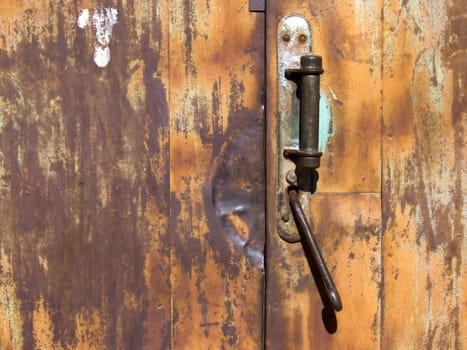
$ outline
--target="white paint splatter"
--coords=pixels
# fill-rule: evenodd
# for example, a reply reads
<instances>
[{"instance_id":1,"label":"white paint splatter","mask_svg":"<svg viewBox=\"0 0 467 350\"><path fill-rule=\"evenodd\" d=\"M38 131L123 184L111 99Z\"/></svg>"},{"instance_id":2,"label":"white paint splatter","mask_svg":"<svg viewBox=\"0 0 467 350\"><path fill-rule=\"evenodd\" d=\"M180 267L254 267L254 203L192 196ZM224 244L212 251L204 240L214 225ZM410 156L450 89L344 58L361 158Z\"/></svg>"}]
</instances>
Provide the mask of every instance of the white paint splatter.
<instances>
[{"instance_id":1,"label":"white paint splatter","mask_svg":"<svg viewBox=\"0 0 467 350\"><path fill-rule=\"evenodd\" d=\"M94 57L94 61L98 67L103 68L110 62L110 50L108 46L104 47L101 46L96 44L93 59Z\"/></svg>"},{"instance_id":2,"label":"white paint splatter","mask_svg":"<svg viewBox=\"0 0 467 350\"><path fill-rule=\"evenodd\" d=\"M110 38L112 34L112 28L118 21L118 11L113 8L107 8L99 7L94 10L92 21L93 26L96 30L96 38L98 43L103 46L109 46Z\"/></svg>"},{"instance_id":3,"label":"white paint splatter","mask_svg":"<svg viewBox=\"0 0 467 350\"><path fill-rule=\"evenodd\" d=\"M89 11L88 9L84 9L80 11L80 12L77 23L79 28L83 29L88 25L89 21Z\"/></svg>"},{"instance_id":4,"label":"white paint splatter","mask_svg":"<svg viewBox=\"0 0 467 350\"><path fill-rule=\"evenodd\" d=\"M110 61L110 50L109 46L112 33L112 29L115 24L118 23L118 10L113 8L98 7L94 9L92 20L92 25L96 33L96 41L94 45L94 61L99 68L105 68ZM90 17L88 9L83 9L80 13L78 19L78 27L82 29L86 28L88 26Z\"/></svg>"}]
</instances>

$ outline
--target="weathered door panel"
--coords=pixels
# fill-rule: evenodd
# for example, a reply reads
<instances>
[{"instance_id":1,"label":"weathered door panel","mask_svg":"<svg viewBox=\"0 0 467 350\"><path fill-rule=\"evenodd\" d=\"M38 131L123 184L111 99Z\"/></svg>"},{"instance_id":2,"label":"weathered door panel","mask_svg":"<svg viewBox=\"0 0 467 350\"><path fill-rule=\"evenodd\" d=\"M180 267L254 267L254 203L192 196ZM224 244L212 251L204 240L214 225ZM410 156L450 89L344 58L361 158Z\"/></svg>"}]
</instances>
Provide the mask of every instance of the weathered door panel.
<instances>
[{"instance_id":1,"label":"weathered door panel","mask_svg":"<svg viewBox=\"0 0 467 350\"><path fill-rule=\"evenodd\" d=\"M466 64L466 15L465 2L459 1L447 2L434 0L425 2L407 2L387 1L384 10L383 108L384 112L383 147L383 228L384 296L383 333L382 344L385 349L399 348L461 349L467 347L466 289L467 285L466 273L467 241L464 236L466 219L465 203L466 183L465 147L466 141L464 132L467 112L465 100Z\"/></svg>"},{"instance_id":2,"label":"weathered door panel","mask_svg":"<svg viewBox=\"0 0 467 350\"><path fill-rule=\"evenodd\" d=\"M0 349L64 348L159 349L194 347L209 348L238 348L240 343L250 348L262 347L262 280L264 221L262 91L263 87L263 14L249 14L247 1L231 3L211 1L85 2L81 1L1 3L0 12L2 35L0 58L0 154L1 190ZM102 65L102 57L93 58L96 45L103 52L108 47L97 39L91 18L95 12L104 13L106 8L115 8L119 15L110 38L110 61L103 69L96 66L94 60ZM90 10L89 24L76 22L81 10Z\"/></svg>"},{"instance_id":3,"label":"weathered door panel","mask_svg":"<svg viewBox=\"0 0 467 350\"><path fill-rule=\"evenodd\" d=\"M270 349L328 349L340 347L362 349L378 348L380 343L381 223L381 175L380 170L381 148L381 25L379 16L370 16L380 11L381 2L357 3L352 1L328 2L300 2L268 1L267 14L267 66L268 88L267 100L268 124L268 198L266 338ZM278 237L275 214L275 175L274 162L277 152L277 72L276 33L280 18L295 13L303 16L310 22L312 39L312 52L323 57L324 72L321 84L321 106L325 108L321 121L320 143L325 145L319 171L318 192L311 197L311 217L318 242L344 303L344 310L337 314L336 334L329 335L322 321L322 304L301 244L289 244ZM332 314L326 316L326 326L332 333L336 325Z\"/></svg>"},{"instance_id":4,"label":"weathered door panel","mask_svg":"<svg viewBox=\"0 0 467 350\"><path fill-rule=\"evenodd\" d=\"M170 2L171 17L170 40L170 128L171 199L170 233L173 244L171 252L171 277L173 308L176 313L173 328L173 347L177 349L197 347L206 349L229 348L256 349L262 346L262 327L264 219L264 125L263 121L264 31L263 14L249 13L248 1L174 1Z\"/></svg>"},{"instance_id":5,"label":"weathered door panel","mask_svg":"<svg viewBox=\"0 0 467 350\"><path fill-rule=\"evenodd\" d=\"M95 33L90 26L82 29L77 26L78 11L86 7L70 2L45 3L38 7L34 2L10 3L14 17L4 7L1 14L3 33L1 57L1 128L0 145L2 179L1 202L2 221L1 226L2 282L0 322L2 348L28 349L93 348L158 348L170 343L169 238L167 227L169 214L169 128L167 88L168 67L167 10L155 4L137 5L124 4L118 7L119 22L115 25L110 39L111 61L103 70L93 62Z\"/></svg>"},{"instance_id":6,"label":"weathered door panel","mask_svg":"<svg viewBox=\"0 0 467 350\"><path fill-rule=\"evenodd\" d=\"M276 158L276 58L275 37L278 21L284 16L294 13L302 14L310 21L313 38L313 53L323 56L324 68L321 95L330 107L332 122L319 172L318 193L312 197L310 215L326 260L342 297L344 307L333 323L329 314L321 315L322 305L301 246L285 243L277 236L274 197L276 171L271 171L267 179L268 195L266 342L270 348L317 348L402 349L427 348L460 349L466 347L465 287L467 243L464 237L465 215L465 92L465 10L460 2L447 3L436 0L427 2L387 1L355 2L268 2L267 24L268 130L268 162Z\"/></svg>"},{"instance_id":7,"label":"weathered door panel","mask_svg":"<svg viewBox=\"0 0 467 350\"><path fill-rule=\"evenodd\" d=\"M105 349L182 349L186 348L279 349L402 349L425 348L461 349L467 346L465 300L466 280L465 193L465 11L462 2L332 1L267 1L267 15L248 12L248 1L139 1L0 2L0 315L0 349ZM323 132L319 135L324 146L317 194L313 195L309 214L324 255L345 305L339 314L322 313L323 307L301 244L292 245L279 239L275 225L275 199L277 108L276 30L282 16L301 13L311 24L314 53L323 56L325 73L322 77ZM94 9L115 8L119 14L110 39L110 62L102 69L94 63L95 46L105 51L91 24ZM267 260L265 314L263 320L263 249L265 236ZM91 16L87 26L76 23L81 10L88 8ZM263 97L266 92L267 141L264 149ZM264 224L265 202L267 192L267 233ZM269 162L264 175L264 153Z\"/></svg>"}]
</instances>

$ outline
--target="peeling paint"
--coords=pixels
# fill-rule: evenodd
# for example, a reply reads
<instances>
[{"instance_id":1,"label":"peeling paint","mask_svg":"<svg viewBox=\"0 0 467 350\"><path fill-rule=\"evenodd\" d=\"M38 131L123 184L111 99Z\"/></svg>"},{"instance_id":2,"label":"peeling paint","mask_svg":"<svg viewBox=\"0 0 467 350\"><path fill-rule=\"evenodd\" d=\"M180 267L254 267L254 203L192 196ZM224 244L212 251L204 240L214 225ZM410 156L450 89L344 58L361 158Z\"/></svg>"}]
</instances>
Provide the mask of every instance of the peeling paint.
<instances>
[{"instance_id":1,"label":"peeling paint","mask_svg":"<svg viewBox=\"0 0 467 350\"><path fill-rule=\"evenodd\" d=\"M95 63L98 67L103 68L107 66L107 65L110 61L110 51L109 47L103 47L99 45L95 45L95 49L93 58Z\"/></svg>"},{"instance_id":2,"label":"peeling paint","mask_svg":"<svg viewBox=\"0 0 467 350\"><path fill-rule=\"evenodd\" d=\"M9 347L17 349L23 348L23 341L22 334L23 323L21 317L21 303L16 297L16 284L13 278L13 267L10 261L10 257L6 253L2 243L0 246L0 346L3 350L3 347Z\"/></svg>"},{"instance_id":3,"label":"peeling paint","mask_svg":"<svg viewBox=\"0 0 467 350\"><path fill-rule=\"evenodd\" d=\"M311 51L312 41L312 36L310 27L306 19L300 16L292 15L281 20L278 30L278 35L277 39L278 45L278 68L280 85L283 89L292 84L285 76L285 71L287 68L298 67L300 66L300 58L302 55ZM305 35L307 41L301 42L298 38L303 35Z\"/></svg>"},{"instance_id":4,"label":"peeling paint","mask_svg":"<svg viewBox=\"0 0 467 350\"><path fill-rule=\"evenodd\" d=\"M98 67L103 68L107 66L110 61L110 50L109 46L112 33L113 27L118 21L118 10L110 7L95 7L92 18L92 26L95 31L96 41L94 45L94 53L93 57L94 61ZM83 9L78 16L77 24L79 28L84 29L89 25L89 9Z\"/></svg>"},{"instance_id":5,"label":"peeling paint","mask_svg":"<svg viewBox=\"0 0 467 350\"><path fill-rule=\"evenodd\" d=\"M113 8L107 8L99 7L94 10L92 21L93 25L96 30L96 38L98 43L104 47L109 45L111 35L113 26L118 22L118 11Z\"/></svg>"},{"instance_id":6,"label":"peeling paint","mask_svg":"<svg viewBox=\"0 0 467 350\"><path fill-rule=\"evenodd\" d=\"M77 23L79 28L83 29L88 25L89 21L89 9L82 9L80 13L78 18L78 22Z\"/></svg>"},{"instance_id":7,"label":"peeling paint","mask_svg":"<svg viewBox=\"0 0 467 350\"><path fill-rule=\"evenodd\" d=\"M34 308L33 317L33 332L35 340L35 347L38 349L56 349L58 350L63 348L54 342L54 328L51 316L49 311L46 306L43 298L41 297L35 304Z\"/></svg>"},{"instance_id":8,"label":"peeling paint","mask_svg":"<svg viewBox=\"0 0 467 350\"><path fill-rule=\"evenodd\" d=\"M319 119L319 150L324 153L326 152L327 144L334 134L334 130L332 120L332 115L330 106L329 99L325 93L321 92L320 104Z\"/></svg>"}]
</instances>

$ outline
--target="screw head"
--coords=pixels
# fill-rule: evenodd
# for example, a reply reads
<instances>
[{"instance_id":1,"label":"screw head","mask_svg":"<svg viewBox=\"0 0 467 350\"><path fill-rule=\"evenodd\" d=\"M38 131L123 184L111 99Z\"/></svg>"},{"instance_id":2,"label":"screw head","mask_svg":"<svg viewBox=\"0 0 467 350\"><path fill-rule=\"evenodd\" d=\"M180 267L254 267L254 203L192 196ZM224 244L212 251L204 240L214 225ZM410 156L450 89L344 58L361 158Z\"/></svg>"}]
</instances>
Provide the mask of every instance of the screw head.
<instances>
[{"instance_id":1,"label":"screw head","mask_svg":"<svg viewBox=\"0 0 467 350\"><path fill-rule=\"evenodd\" d=\"M306 43L306 42L308 38L307 39L307 35L303 34L300 34L298 38L298 40L302 43Z\"/></svg>"}]
</instances>

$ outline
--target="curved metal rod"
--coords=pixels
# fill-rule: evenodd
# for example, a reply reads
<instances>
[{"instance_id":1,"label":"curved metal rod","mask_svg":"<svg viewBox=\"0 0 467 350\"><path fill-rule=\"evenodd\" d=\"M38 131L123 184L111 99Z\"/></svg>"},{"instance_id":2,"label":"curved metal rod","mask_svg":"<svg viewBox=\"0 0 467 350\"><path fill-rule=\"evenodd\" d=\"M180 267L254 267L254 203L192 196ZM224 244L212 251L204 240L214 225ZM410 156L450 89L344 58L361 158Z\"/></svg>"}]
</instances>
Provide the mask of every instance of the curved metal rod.
<instances>
[{"instance_id":1,"label":"curved metal rod","mask_svg":"<svg viewBox=\"0 0 467 350\"><path fill-rule=\"evenodd\" d=\"M335 311L339 311L342 310L342 303L331 275L322 256L319 248L310 227L300 203L296 189L292 189L288 192L290 205L298 226L298 230L301 236L309 247L312 255L312 260L315 264L324 286L328 300Z\"/></svg>"}]
</instances>

